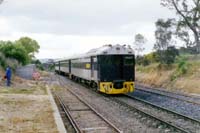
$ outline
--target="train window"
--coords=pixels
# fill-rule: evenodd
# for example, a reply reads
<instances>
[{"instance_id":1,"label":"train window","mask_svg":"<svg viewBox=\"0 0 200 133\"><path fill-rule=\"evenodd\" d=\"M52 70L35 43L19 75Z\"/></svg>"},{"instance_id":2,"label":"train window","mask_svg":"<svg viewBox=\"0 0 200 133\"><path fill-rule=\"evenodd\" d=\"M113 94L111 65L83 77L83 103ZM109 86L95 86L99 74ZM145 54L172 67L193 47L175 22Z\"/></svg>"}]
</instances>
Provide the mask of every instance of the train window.
<instances>
[{"instance_id":1,"label":"train window","mask_svg":"<svg viewBox=\"0 0 200 133\"><path fill-rule=\"evenodd\" d=\"M102 56L101 63L105 65L120 65L121 61L121 56L114 55L112 56Z\"/></svg>"},{"instance_id":2,"label":"train window","mask_svg":"<svg viewBox=\"0 0 200 133\"><path fill-rule=\"evenodd\" d=\"M68 67L68 63L62 63L61 66L64 67Z\"/></svg>"},{"instance_id":3,"label":"train window","mask_svg":"<svg viewBox=\"0 0 200 133\"><path fill-rule=\"evenodd\" d=\"M124 65L134 65L134 56L125 56L124 59Z\"/></svg>"}]
</instances>

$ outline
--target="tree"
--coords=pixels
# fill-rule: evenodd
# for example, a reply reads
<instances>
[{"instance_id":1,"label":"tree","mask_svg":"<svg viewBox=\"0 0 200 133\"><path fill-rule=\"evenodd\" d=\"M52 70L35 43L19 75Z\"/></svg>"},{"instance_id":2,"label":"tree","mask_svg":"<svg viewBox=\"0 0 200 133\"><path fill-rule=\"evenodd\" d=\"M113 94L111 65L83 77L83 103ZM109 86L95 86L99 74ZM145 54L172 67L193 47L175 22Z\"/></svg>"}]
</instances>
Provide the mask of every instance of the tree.
<instances>
[{"instance_id":1,"label":"tree","mask_svg":"<svg viewBox=\"0 0 200 133\"><path fill-rule=\"evenodd\" d=\"M172 40L173 31L172 30L173 23L173 19L169 19L165 21L166 20L160 19L158 19L156 23L155 22L156 28L155 34L156 42L154 45L154 49L159 50L165 50L173 43Z\"/></svg>"},{"instance_id":2,"label":"tree","mask_svg":"<svg viewBox=\"0 0 200 133\"><path fill-rule=\"evenodd\" d=\"M172 37L173 33L174 20L173 19L169 19L165 21L166 20L160 19L158 19L156 23L156 29L155 33L156 43L154 45L154 49L157 50L158 55L159 57L159 61L162 63L168 64L172 62L170 58L171 58L171 55L168 55L172 52L170 51L174 51L175 47L173 48L169 48L172 47L173 47L173 41ZM175 55L174 58L175 60ZM171 61L168 61L169 60Z\"/></svg>"},{"instance_id":3,"label":"tree","mask_svg":"<svg viewBox=\"0 0 200 133\"><path fill-rule=\"evenodd\" d=\"M187 30L180 30L176 33L179 38L184 42L185 42L185 47L188 48L193 47L195 44L195 42L193 42L189 33Z\"/></svg>"},{"instance_id":4,"label":"tree","mask_svg":"<svg viewBox=\"0 0 200 133\"><path fill-rule=\"evenodd\" d=\"M136 34L135 36L135 40L134 44L135 48L135 51L137 51L137 55L141 55L139 54L144 51L145 47L144 49L144 45L147 41L147 39L141 34Z\"/></svg>"},{"instance_id":5,"label":"tree","mask_svg":"<svg viewBox=\"0 0 200 133\"><path fill-rule=\"evenodd\" d=\"M2 45L1 43L0 49L0 53L1 51L5 56L7 58L15 59L23 65L24 65L30 62L30 59L27 53L25 48L21 46L13 44L15 43L8 41L6 43L5 41Z\"/></svg>"},{"instance_id":6,"label":"tree","mask_svg":"<svg viewBox=\"0 0 200 133\"><path fill-rule=\"evenodd\" d=\"M16 41L16 45L18 45L24 47L30 57L30 58L34 58L34 54L38 52L40 47L37 42L37 41L30 39L32 38L27 37L24 37L20 38L20 39Z\"/></svg>"},{"instance_id":7,"label":"tree","mask_svg":"<svg viewBox=\"0 0 200 133\"><path fill-rule=\"evenodd\" d=\"M171 64L175 62L176 56L177 56L179 55L179 51L174 47L176 46L171 46L167 48L168 49L164 51L165 59L164 58L164 63L169 65L170 64Z\"/></svg>"},{"instance_id":8,"label":"tree","mask_svg":"<svg viewBox=\"0 0 200 133\"><path fill-rule=\"evenodd\" d=\"M180 18L177 26L178 30L182 29L183 28L187 28L193 33L195 42L196 48L197 53L200 53L200 0L161 0L161 5L165 6L163 7L168 7L168 8L176 11L176 13ZM187 35L185 34L184 36L188 39L189 34Z\"/></svg>"}]
</instances>

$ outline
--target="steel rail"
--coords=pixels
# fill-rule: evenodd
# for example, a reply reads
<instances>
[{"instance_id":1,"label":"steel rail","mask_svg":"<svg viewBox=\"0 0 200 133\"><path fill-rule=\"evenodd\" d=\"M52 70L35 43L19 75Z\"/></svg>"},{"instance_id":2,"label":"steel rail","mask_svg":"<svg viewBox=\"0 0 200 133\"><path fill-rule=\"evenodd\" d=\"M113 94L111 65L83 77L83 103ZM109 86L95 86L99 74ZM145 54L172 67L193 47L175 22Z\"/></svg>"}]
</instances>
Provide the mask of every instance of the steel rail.
<instances>
[{"instance_id":1,"label":"steel rail","mask_svg":"<svg viewBox=\"0 0 200 133\"><path fill-rule=\"evenodd\" d=\"M87 106L97 115L111 127L117 132L120 133L124 133L119 129L117 127L104 117L90 105L85 101L81 98L75 93L69 89L67 88L66 87L66 86L70 88L72 87L70 86L65 84L64 86L64 83L61 83L61 79L59 77L59 81L62 86L76 97L83 103Z\"/></svg>"},{"instance_id":2,"label":"steel rail","mask_svg":"<svg viewBox=\"0 0 200 133\"><path fill-rule=\"evenodd\" d=\"M163 120L154 115L152 115L143 111L142 111L139 109L135 107L132 107L132 106L128 104L123 102L124 101L117 101L120 102L122 104L124 104L130 108L132 108L138 111L138 112L142 112L142 113L155 119L161 122L166 124L167 125L172 127L175 128L175 129L185 133L190 133L190 131L184 129L184 128L174 125L169 122ZM200 121L196 119L191 118L187 116L185 116L176 112L174 112L170 110L169 111L169 112L173 112L174 114L179 115L192 121L199 123ZM155 92L151 92L158 95L160 95L158 92L158 94ZM169 96L167 95L161 94L161 95L165 96ZM142 91L144 90L141 89L137 89ZM148 104L152 104L152 106L155 104L150 103ZM127 96L131 97L132 96L126 95ZM157 105L156 105L153 107L157 107ZM164 111L168 111L167 109ZM133 97L136 99L138 98ZM73 83L78 83L76 82L75 82ZM69 88L68 90L70 91ZM149 93L151 93L150 91ZM174 98L173 96L172 98ZM112 97L111 99L113 99ZM185 101L184 99L183 101Z\"/></svg>"},{"instance_id":3,"label":"steel rail","mask_svg":"<svg viewBox=\"0 0 200 133\"><path fill-rule=\"evenodd\" d=\"M134 88L137 90L149 93L153 94L167 97L179 100L180 101L182 101L194 104L200 105L200 103L192 101L193 100L187 100L180 98L172 96L159 93L155 92L142 89L137 87L138 88ZM171 92L166 92L168 93L169 93ZM187 97L188 97L190 96L185 96ZM163 91L164 92L165 94L165 91ZM177 95L179 95L178 93ZM184 96L186 95L182 95ZM159 89L159 91L160 91L160 90ZM162 91L161 90L161 92L162 92ZM191 96L191 98L192 98L192 97Z\"/></svg>"},{"instance_id":4,"label":"steel rail","mask_svg":"<svg viewBox=\"0 0 200 133\"><path fill-rule=\"evenodd\" d=\"M59 103L61 106L65 114L69 120L72 125L74 129L77 133L82 133L81 129L80 128L76 122L74 120L69 110L68 110L63 102L60 97L56 94L55 95L57 99L58 99Z\"/></svg>"},{"instance_id":5,"label":"steel rail","mask_svg":"<svg viewBox=\"0 0 200 133\"><path fill-rule=\"evenodd\" d=\"M200 124L200 120L194 118L184 115L172 110L168 109L164 107L158 106L160 105L156 105L154 104L149 102L142 99L131 96L126 94L125 96L138 101L146 104L159 109L173 114L179 116L180 116L193 122L195 122L199 124Z\"/></svg>"},{"instance_id":6,"label":"steel rail","mask_svg":"<svg viewBox=\"0 0 200 133\"><path fill-rule=\"evenodd\" d=\"M136 110L136 111L141 113L158 121L162 123L163 123L169 127L171 127L175 129L176 130L180 131L184 133L190 133L190 131L188 131L182 128L183 127L179 127L175 125L174 125L167 121L161 119L156 116L149 113L143 111L136 107L130 105L125 102L122 101L116 98L109 98L112 99L114 101L118 102L120 104L129 108L129 109Z\"/></svg>"},{"instance_id":7,"label":"steel rail","mask_svg":"<svg viewBox=\"0 0 200 133\"><path fill-rule=\"evenodd\" d=\"M117 132L120 133L121 133L123 132L119 129L107 119L104 117L90 105L85 101L81 98L79 97L81 96L79 96L75 93L69 89L65 88L69 91L75 96L83 103L87 106L97 115L103 120ZM66 86L70 87L67 85L66 85Z\"/></svg>"}]
</instances>

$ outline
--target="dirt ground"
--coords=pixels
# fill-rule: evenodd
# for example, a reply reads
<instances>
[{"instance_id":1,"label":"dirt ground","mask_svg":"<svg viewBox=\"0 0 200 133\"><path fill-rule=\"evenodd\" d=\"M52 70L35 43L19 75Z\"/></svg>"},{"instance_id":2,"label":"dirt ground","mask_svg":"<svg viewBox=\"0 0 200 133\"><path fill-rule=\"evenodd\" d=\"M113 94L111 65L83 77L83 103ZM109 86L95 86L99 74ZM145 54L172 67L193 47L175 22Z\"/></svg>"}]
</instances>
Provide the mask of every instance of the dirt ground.
<instances>
[{"instance_id":1,"label":"dirt ground","mask_svg":"<svg viewBox=\"0 0 200 133\"><path fill-rule=\"evenodd\" d=\"M12 83L11 87L6 87L4 81L0 81L0 133L58 133L56 125L54 119L53 115L53 111L51 107L51 103L49 102L49 98L47 94L45 84L41 81L37 81L25 80L18 77L13 77Z\"/></svg>"}]
</instances>

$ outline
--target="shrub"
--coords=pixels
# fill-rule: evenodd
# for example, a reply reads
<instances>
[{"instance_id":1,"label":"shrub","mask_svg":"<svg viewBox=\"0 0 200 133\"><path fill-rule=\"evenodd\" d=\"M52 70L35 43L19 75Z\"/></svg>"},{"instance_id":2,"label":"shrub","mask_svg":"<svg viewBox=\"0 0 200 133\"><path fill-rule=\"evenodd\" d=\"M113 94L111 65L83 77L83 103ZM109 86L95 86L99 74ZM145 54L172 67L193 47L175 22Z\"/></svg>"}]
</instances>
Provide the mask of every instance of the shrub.
<instances>
[{"instance_id":1,"label":"shrub","mask_svg":"<svg viewBox=\"0 0 200 133\"><path fill-rule=\"evenodd\" d=\"M0 51L0 66L4 68L6 67L6 60L4 54L3 55Z\"/></svg>"},{"instance_id":2,"label":"shrub","mask_svg":"<svg viewBox=\"0 0 200 133\"><path fill-rule=\"evenodd\" d=\"M11 58L7 58L6 61L6 66L10 66L13 71L15 71L18 66L20 66L17 60Z\"/></svg>"},{"instance_id":3,"label":"shrub","mask_svg":"<svg viewBox=\"0 0 200 133\"><path fill-rule=\"evenodd\" d=\"M187 62L186 58L182 57L180 58L179 58L177 62L177 66L176 70L172 76L171 77L171 81L172 81L181 76L182 75L186 74L189 68L189 64Z\"/></svg>"},{"instance_id":4,"label":"shrub","mask_svg":"<svg viewBox=\"0 0 200 133\"><path fill-rule=\"evenodd\" d=\"M185 58L183 58L179 60L178 63L178 68L177 69L180 74L186 74L187 73L188 65L188 64Z\"/></svg>"},{"instance_id":5,"label":"shrub","mask_svg":"<svg viewBox=\"0 0 200 133\"><path fill-rule=\"evenodd\" d=\"M17 60L10 58L5 58L4 54L0 53L0 66L4 69L6 69L7 66L10 66L13 71L14 69L14 72L17 67L18 65L19 67L19 64Z\"/></svg>"},{"instance_id":6,"label":"shrub","mask_svg":"<svg viewBox=\"0 0 200 133\"><path fill-rule=\"evenodd\" d=\"M37 68L43 71L44 69L43 65L42 64L39 60L32 60L32 62L31 63L36 65Z\"/></svg>"},{"instance_id":7,"label":"shrub","mask_svg":"<svg viewBox=\"0 0 200 133\"><path fill-rule=\"evenodd\" d=\"M146 66L150 64L150 61L145 57L147 56L137 56L136 59L136 64Z\"/></svg>"},{"instance_id":8,"label":"shrub","mask_svg":"<svg viewBox=\"0 0 200 133\"><path fill-rule=\"evenodd\" d=\"M160 51L162 50L157 51L158 55L159 61L161 64L165 64L170 65L174 63L176 58L176 56L180 55L179 54L179 51L173 46L169 47L168 46L167 50Z\"/></svg>"}]
</instances>

